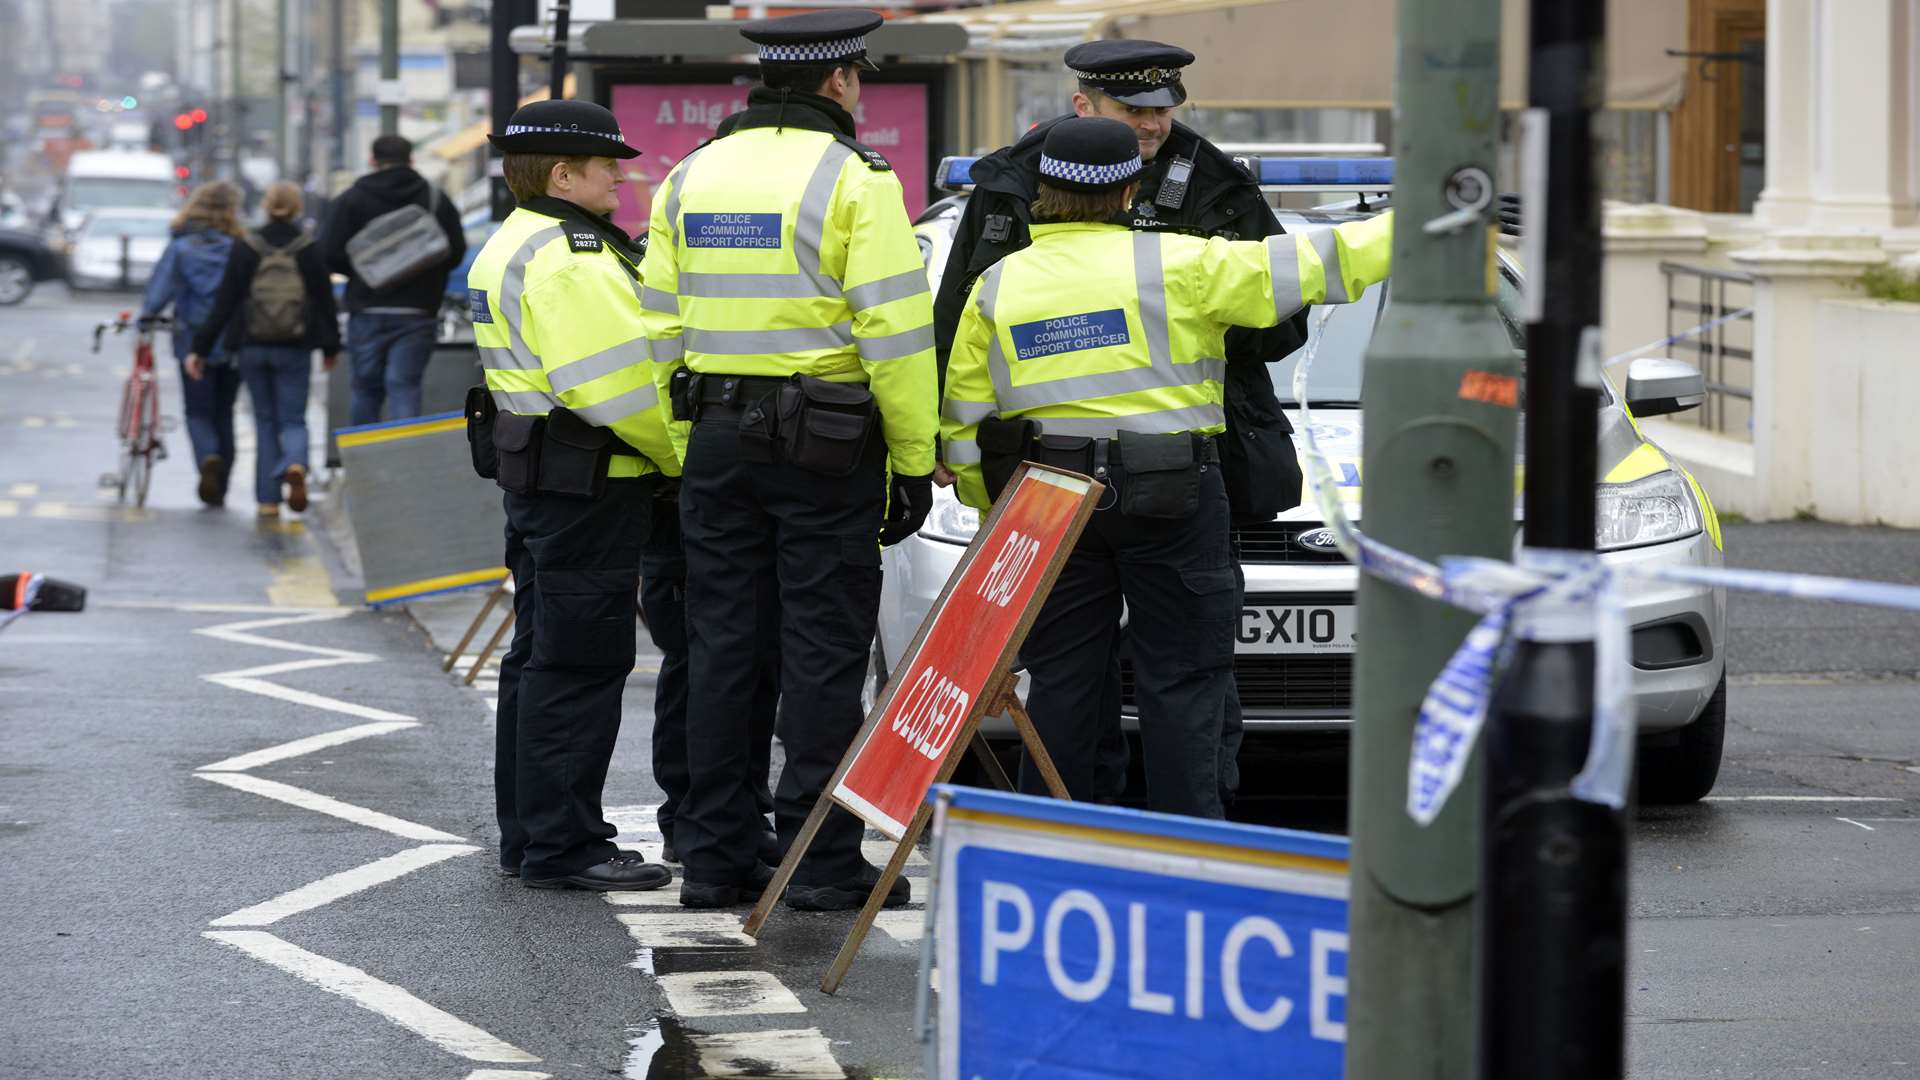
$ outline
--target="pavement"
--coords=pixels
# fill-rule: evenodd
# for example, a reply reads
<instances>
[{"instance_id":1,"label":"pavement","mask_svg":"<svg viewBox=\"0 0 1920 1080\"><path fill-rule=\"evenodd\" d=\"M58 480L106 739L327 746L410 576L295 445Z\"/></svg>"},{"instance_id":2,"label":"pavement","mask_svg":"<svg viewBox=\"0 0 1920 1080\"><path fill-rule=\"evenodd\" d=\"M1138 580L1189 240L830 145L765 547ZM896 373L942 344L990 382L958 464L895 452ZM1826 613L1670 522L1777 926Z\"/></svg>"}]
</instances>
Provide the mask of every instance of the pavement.
<instances>
[{"instance_id":1,"label":"pavement","mask_svg":"<svg viewBox=\"0 0 1920 1080\"><path fill-rule=\"evenodd\" d=\"M0 970L0 1077L380 1077L527 1080L537 1077L919 1077L924 1052L911 1033L921 905L885 917L836 997L815 988L853 917L777 912L756 946L737 935L740 912L684 913L668 891L608 896L531 891L495 872L490 776L492 671L466 686L440 664L481 601L471 593L379 612L361 607L351 533L323 489L308 515L261 523L249 499L250 437L226 508L199 508L183 431L173 431L144 512L114 506L96 483L114 461L110 429L127 351L85 352L86 332L128 301L44 287L0 319L0 562L76 581L92 591L84 614L31 613L0 633ZM1731 599L1729 757L1711 802L1640 810L1634 833L1629 1037L1632 1077L1920 1077L1920 628L1920 617L1739 595ZM1729 563L1920 583L1920 533L1796 523L1727 527ZM625 842L658 851L647 750L655 655L639 656L605 800ZM1241 806L1240 816L1267 824L1342 830L1345 802L1324 790ZM165 412L179 415L177 377L162 363Z\"/></svg>"}]
</instances>

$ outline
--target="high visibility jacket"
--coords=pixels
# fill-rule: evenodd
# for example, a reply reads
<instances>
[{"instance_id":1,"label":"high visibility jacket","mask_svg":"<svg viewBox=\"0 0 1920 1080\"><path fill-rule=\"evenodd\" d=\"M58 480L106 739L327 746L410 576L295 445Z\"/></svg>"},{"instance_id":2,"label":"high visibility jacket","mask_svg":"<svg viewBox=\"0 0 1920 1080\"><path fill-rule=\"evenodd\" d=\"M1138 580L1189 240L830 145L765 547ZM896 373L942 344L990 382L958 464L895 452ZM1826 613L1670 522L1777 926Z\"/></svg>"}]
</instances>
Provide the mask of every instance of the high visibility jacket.
<instances>
[{"instance_id":1,"label":"high visibility jacket","mask_svg":"<svg viewBox=\"0 0 1920 1080\"><path fill-rule=\"evenodd\" d=\"M478 254L468 274L469 300L486 382L500 410L539 416L562 404L596 426L605 427L646 457L615 455L607 471L614 478L681 471L667 431L640 317L638 271L613 242L582 231L575 221L520 206L512 212ZM535 200L535 207L553 208L546 200Z\"/></svg>"},{"instance_id":2,"label":"high visibility jacket","mask_svg":"<svg viewBox=\"0 0 1920 1080\"><path fill-rule=\"evenodd\" d=\"M949 361L942 410L943 460L957 478L958 497L972 507L989 507L976 435L978 422L991 416L1035 418L1044 434L1113 438L1120 432L1217 434L1225 429L1222 389L1225 332L1229 326L1269 327L1311 304L1349 302L1387 276L1391 254L1391 213L1360 222L1246 242L1136 231L1102 222L1034 225L1032 246L1004 258L980 276L964 308Z\"/></svg>"},{"instance_id":3,"label":"high visibility jacket","mask_svg":"<svg viewBox=\"0 0 1920 1080\"><path fill-rule=\"evenodd\" d=\"M930 292L897 178L882 160L873 163L827 131L798 126L744 127L706 144L681 161L654 194L643 300L657 383L664 389L681 363L698 373L785 377L796 372L836 382L868 383L877 401L894 473L921 476L933 471L938 402Z\"/></svg>"}]
</instances>

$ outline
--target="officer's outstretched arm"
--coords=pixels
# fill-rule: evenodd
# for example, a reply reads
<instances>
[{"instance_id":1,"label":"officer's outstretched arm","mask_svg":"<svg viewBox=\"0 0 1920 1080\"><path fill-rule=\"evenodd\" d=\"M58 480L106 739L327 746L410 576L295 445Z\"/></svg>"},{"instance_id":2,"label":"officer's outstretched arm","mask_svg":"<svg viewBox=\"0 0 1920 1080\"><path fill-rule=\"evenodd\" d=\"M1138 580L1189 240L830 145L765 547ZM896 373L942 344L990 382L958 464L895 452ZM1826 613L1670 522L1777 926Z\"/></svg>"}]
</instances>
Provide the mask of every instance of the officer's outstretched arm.
<instances>
[{"instance_id":1,"label":"officer's outstretched arm","mask_svg":"<svg viewBox=\"0 0 1920 1080\"><path fill-rule=\"evenodd\" d=\"M653 359L651 371L676 461L684 459L689 423L672 421L670 402L671 377L684 363L683 327L677 293L678 277L677 259L678 237L666 211L669 190L683 181L684 164L670 173L666 181L654 192L646 253L641 268L641 320Z\"/></svg>"},{"instance_id":2,"label":"officer's outstretched arm","mask_svg":"<svg viewBox=\"0 0 1920 1080\"><path fill-rule=\"evenodd\" d=\"M934 440L938 424L938 377L935 363L932 305L924 270L905 210L899 181L892 172L874 172L853 157L842 176L839 223L847 240L846 263L842 278L844 294L852 311L852 330L859 356L881 413L893 473L906 476L926 476L934 470Z\"/></svg>"},{"instance_id":3,"label":"officer's outstretched arm","mask_svg":"<svg viewBox=\"0 0 1920 1080\"><path fill-rule=\"evenodd\" d=\"M669 438L652 369L651 356L631 278L609 258L577 258L527 291L525 304L541 329L541 362L556 398L593 425L605 427L653 461L668 476L680 475L680 460Z\"/></svg>"},{"instance_id":4,"label":"officer's outstretched arm","mask_svg":"<svg viewBox=\"0 0 1920 1080\"><path fill-rule=\"evenodd\" d=\"M1271 236L1260 242L1210 240L1202 257L1198 299L1219 322L1244 326L1269 327L1310 305L1356 301L1370 286L1384 280L1390 272L1392 239L1392 211L1362 221Z\"/></svg>"},{"instance_id":5,"label":"officer's outstretched arm","mask_svg":"<svg viewBox=\"0 0 1920 1080\"><path fill-rule=\"evenodd\" d=\"M941 413L941 445L943 464L955 475L955 490L962 503L985 511L991 504L985 486L977 434L979 422L999 412L986 360L995 327L979 313L976 303L977 285L963 308L949 356Z\"/></svg>"}]
</instances>

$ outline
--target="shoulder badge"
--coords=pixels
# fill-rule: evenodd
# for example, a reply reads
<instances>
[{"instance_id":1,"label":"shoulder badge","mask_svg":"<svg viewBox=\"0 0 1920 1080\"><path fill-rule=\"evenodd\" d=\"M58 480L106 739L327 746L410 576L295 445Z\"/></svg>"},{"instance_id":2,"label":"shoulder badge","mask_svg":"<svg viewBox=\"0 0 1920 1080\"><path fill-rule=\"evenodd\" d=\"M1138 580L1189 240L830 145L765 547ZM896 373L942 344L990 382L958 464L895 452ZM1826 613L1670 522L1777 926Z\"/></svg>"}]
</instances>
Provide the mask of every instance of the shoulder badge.
<instances>
[{"instance_id":1,"label":"shoulder badge","mask_svg":"<svg viewBox=\"0 0 1920 1080\"><path fill-rule=\"evenodd\" d=\"M873 171L893 171L890 162L879 152L868 147L854 139L843 135L836 135L836 140L858 154Z\"/></svg>"},{"instance_id":2,"label":"shoulder badge","mask_svg":"<svg viewBox=\"0 0 1920 1080\"><path fill-rule=\"evenodd\" d=\"M1256 182L1259 180L1257 159L1244 155L1235 155L1229 159L1247 178Z\"/></svg>"},{"instance_id":3,"label":"shoulder badge","mask_svg":"<svg viewBox=\"0 0 1920 1080\"><path fill-rule=\"evenodd\" d=\"M602 250L603 244L600 238L596 233L588 231L569 230L569 241L571 249L576 252L598 252Z\"/></svg>"}]
</instances>

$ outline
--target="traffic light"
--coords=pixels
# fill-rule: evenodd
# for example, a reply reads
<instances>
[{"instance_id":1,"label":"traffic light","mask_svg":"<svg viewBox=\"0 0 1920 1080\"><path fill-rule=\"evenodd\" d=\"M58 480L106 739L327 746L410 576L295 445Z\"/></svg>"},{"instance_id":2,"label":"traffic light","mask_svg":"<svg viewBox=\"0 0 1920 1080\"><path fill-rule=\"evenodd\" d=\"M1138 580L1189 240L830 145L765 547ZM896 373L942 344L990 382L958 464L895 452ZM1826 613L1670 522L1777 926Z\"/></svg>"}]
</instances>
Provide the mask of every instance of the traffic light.
<instances>
[{"instance_id":1,"label":"traffic light","mask_svg":"<svg viewBox=\"0 0 1920 1080\"><path fill-rule=\"evenodd\" d=\"M180 113L175 116L174 120L174 124L176 128L182 131L186 131L192 128L194 122L190 113Z\"/></svg>"},{"instance_id":2,"label":"traffic light","mask_svg":"<svg viewBox=\"0 0 1920 1080\"><path fill-rule=\"evenodd\" d=\"M180 111L173 118L174 127L182 133L181 143L182 147L197 148L205 143L205 127L209 117L207 112L203 107Z\"/></svg>"}]
</instances>

